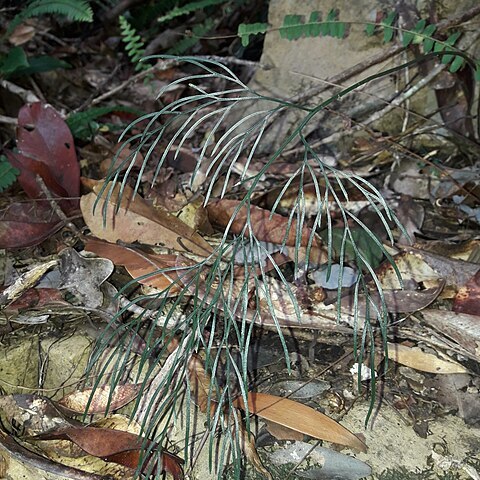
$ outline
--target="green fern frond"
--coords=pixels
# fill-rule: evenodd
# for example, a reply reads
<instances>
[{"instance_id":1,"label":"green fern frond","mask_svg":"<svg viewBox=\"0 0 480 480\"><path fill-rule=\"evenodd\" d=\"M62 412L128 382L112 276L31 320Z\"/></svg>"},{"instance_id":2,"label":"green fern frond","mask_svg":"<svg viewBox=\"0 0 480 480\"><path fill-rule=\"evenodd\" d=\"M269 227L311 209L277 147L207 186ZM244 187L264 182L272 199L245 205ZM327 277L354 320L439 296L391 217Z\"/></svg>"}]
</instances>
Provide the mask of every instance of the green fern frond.
<instances>
[{"instance_id":1,"label":"green fern frond","mask_svg":"<svg viewBox=\"0 0 480 480\"><path fill-rule=\"evenodd\" d=\"M444 41L434 38L433 35L437 29L436 25L430 24L424 19L420 19L411 31L394 25L397 15L394 11L388 14L380 23L366 22L364 33L368 36L372 36L377 32L382 32L384 44L393 41L397 32L402 33L402 44L405 48L412 44L416 44L422 47L425 55L433 52L438 54L446 50L450 51L440 56L442 64L450 64L449 70L452 74L457 71L467 63L466 55L454 47L462 32L454 32ZM240 24L237 33L244 47L248 46L251 34L267 33L270 29L279 31L280 37L291 41L304 37L330 36L336 38L344 38L347 32L347 25L352 25L360 22L344 22L339 20L338 10L332 9L323 22L321 12L313 11L310 15L308 22L304 22L304 16L294 14L285 16L281 27L271 28L267 23Z\"/></svg>"},{"instance_id":2,"label":"green fern frond","mask_svg":"<svg viewBox=\"0 0 480 480\"><path fill-rule=\"evenodd\" d=\"M0 192L4 191L7 188L13 184L16 180L20 172L18 169L12 166L4 155L0 155Z\"/></svg>"},{"instance_id":3,"label":"green fern frond","mask_svg":"<svg viewBox=\"0 0 480 480\"><path fill-rule=\"evenodd\" d=\"M32 0L24 9L24 10L14 17L7 30L7 34L11 33L16 27L26 19L46 14L65 15L69 20L80 22L93 22L93 11L88 1L82 0Z\"/></svg>"},{"instance_id":4,"label":"green fern frond","mask_svg":"<svg viewBox=\"0 0 480 480\"><path fill-rule=\"evenodd\" d=\"M144 55L144 43L140 36L136 31L129 23L124 16L119 16L119 22L121 30L122 41L126 44L125 49L131 62L135 64L135 69L136 71L144 69L149 67L147 65L139 62Z\"/></svg>"},{"instance_id":5,"label":"green fern frond","mask_svg":"<svg viewBox=\"0 0 480 480\"><path fill-rule=\"evenodd\" d=\"M226 0L199 0L187 4L183 6L174 8L164 16L159 17L157 21L160 23L162 23L180 16L192 13L196 11L201 10L208 7L221 4L226 2Z\"/></svg>"},{"instance_id":6,"label":"green fern frond","mask_svg":"<svg viewBox=\"0 0 480 480\"><path fill-rule=\"evenodd\" d=\"M247 47L250 41L250 35L256 35L262 33L266 33L270 25L267 23L254 23L252 24L241 24L238 26L238 30L237 34L241 40L242 46Z\"/></svg>"}]
</instances>

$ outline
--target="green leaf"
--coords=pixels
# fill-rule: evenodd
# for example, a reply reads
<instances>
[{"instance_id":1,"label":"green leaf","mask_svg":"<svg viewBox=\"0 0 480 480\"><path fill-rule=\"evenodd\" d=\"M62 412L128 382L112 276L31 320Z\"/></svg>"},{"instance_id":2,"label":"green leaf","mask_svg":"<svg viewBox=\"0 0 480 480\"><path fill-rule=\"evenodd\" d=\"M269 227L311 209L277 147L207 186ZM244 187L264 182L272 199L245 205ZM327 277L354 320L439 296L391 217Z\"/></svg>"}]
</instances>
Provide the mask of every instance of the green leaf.
<instances>
[{"instance_id":1,"label":"green leaf","mask_svg":"<svg viewBox=\"0 0 480 480\"><path fill-rule=\"evenodd\" d=\"M336 26L335 33L334 37L341 39L344 37L346 29L346 26L344 22L338 22L334 25Z\"/></svg>"},{"instance_id":2,"label":"green leaf","mask_svg":"<svg viewBox=\"0 0 480 480\"><path fill-rule=\"evenodd\" d=\"M420 19L416 24L414 28L414 31L417 33L421 33L424 31L426 24L426 20L424 19Z\"/></svg>"},{"instance_id":3,"label":"green leaf","mask_svg":"<svg viewBox=\"0 0 480 480\"><path fill-rule=\"evenodd\" d=\"M20 172L18 169L12 166L4 155L0 155L0 192L2 192L7 188L13 184L16 180Z\"/></svg>"},{"instance_id":4,"label":"green leaf","mask_svg":"<svg viewBox=\"0 0 480 480\"><path fill-rule=\"evenodd\" d=\"M454 45L461 35L461 32L455 32L449 36L445 42L447 45L452 46Z\"/></svg>"},{"instance_id":5,"label":"green leaf","mask_svg":"<svg viewBox=\"0 0 480 480\"><path fill-rule=\"evenodd\" d=\"M457 72L465 63L465 61L463 57L456 55L449 69L450 72L453 73Z\"/></svg>"},{"instance_id":6,"label":"green leaf","mask_svg":"<svg viewBox=\"0 0 480 480\"><path fill-rule=\"evenodd\" d=\"M0 74L6 77L12 74L19 69L28 67L29 65L25 51L20 47L14 47L9 50L6 56L3 60L0 65Z\"/></svg>"},{"instance_id":7,"label":"green leaf","mask_svg":"<svg viewBox=\"0 0 480 480\"><path fill-rule=\"evenodd\" d=\"M50 56L41 56L37 57L32 57L28 59L29 64L27 67L18 69L12 74L12 77L16 77L24 75L30 75L49 71L57 69L67 69L72 68L70 64L66 62Z\"/></svg>"},{"instance_id":8,"label":"green leaf","mask_svg":"<svg viewBox=\"0 0 480 480\"><path fill-rule=\"evenodd\" d=\"M480 62L477 62L475 71L474 76L476 82L480 82Z\"/></svg>"},{"instance_id":9,"label":"green leaf","mask_svg":"<svg viewBox=\"0 0 480 480\"><path fill-rule=\"evenodd\" d=\"M139 116L144 113L140 110L129 107L118 105L112 106L91 108L82 112L73 113L67 118L66 122L74 137L83 140L89 140L98 129L100 125L96 120L112 112L125 112L134 114Z\"/></svg>"},{"instance_id":10,"label":"green leaf","mask_svg":"<svg viewBox=\"0 0 480 480\"><path fill-rule=\"evenodd\" d=\"M43 56L27 58L24 50L20 47L12 47L0 67L0 75L7 77L16 77L49 71L56 69L66 68L70 68L70 64L56 58L49 56Z\"/></svg>"},{"instance_id":11,"label":"green leaf","mask_svg":"<svg viewBox=\"0 0 480 480\"><path fill-rule=\"evenodd\" d=\"M402 44L405 48L406 47L411 43L415 36L416 35L412 32L408 31L404 31L403 33Z\"/></svg>"},{"instance_id":12,"label":"green leaf","mask_svg":"<svg viewBox=\"0 0 480 480\"><path fill-rule=\"evenodd\" d=\"M446 65L447 64L451 62L454 57L454 55L452 54L446 54L441 57L441 63Z\"/></svg>"},{"instance_id":13,"label":"green leaf","mask_svg":"<svg viewBox=\"0 0 480 480\"><path fill-rule=\"evenodd\" d=\"M186 37L176 43L172 48L168 50L168 54L175 55L179 55L183 54L198 43L200 37L204 36L206 34L214 28L214 19L209 16L204 22L194 25L192 29L192 36Z\"/></svg>"},{"instance_id":14,"label":"green leaf","mask_svg":"<svg viewBox=\"0 0 480 480\"><path fill-rule=\"evenodd\" d=\"M262 34L266 33L266 32L269 27L269 23L255 23L251 24L239 24L237 34L241 39L242 46L247 47L249 43L249 39L250 35L254 35L262 33Z\"/></svg>"},{"instance_id":15,"label":"green leaf","mask_svg":"<svg viewBox=\"0 0 480 480\"><path fill-rule=\"evenodd\" d=\"M279 31L281 38L285 38L289 40L295 40L300 38L304 34L305 26L300 15L286 15L282 26Z\"/></svg>"},{"instance_id":16,"label":"green leaf","mask_svg":"<svg viewBox=\"0 0 480 480\"><path fill-rule=\"evenodd\" d=\"M436 29L436 25L428 25L423 33L424 37L422 37L418 43L422 43L422 39L423 41L423 50L425 54L429 53L432 51L435 41L433 38L427 38L432 36ZM418 39L415 39L415 43L416 41Z\"/></svg>"},{"instance_id":17,"label":"green leaf","mask_svg":"<svg viewBox=\"0 0 480 480\"><path fill-rule=\"evenodd\" d=\"M383 257L383 252L379 246L374 242L368 232L360 228L352 228L351 233L352 239L347 238L345 244L345 259L349 261L354 261L356 258L355 250L353 245L354 243L358 250L365 258L368 263L375 269L381 262ZM340 252L344 234L344 229L339 227L332 229L332 245L337 257ZM323 230L320 234L324 242L328 242L328 232Z\"/></svg>"},{"instance_id":18,"label":"green leaf","mask_svg":"<svg viewBox=\"0 0 480 480\"><path fill-rule=\"evenodd\" d=\"M437 42L434 43L434 47L433 51L436 52L440 52L444 50L445 50L446 47L445 44L441 43L437 41Z\"/></svg>"},{"instance_id":19,"label":"green leaf","mask_svg":"<svg viewBox=\"0 0 480 480\"><path fill-rule=\"evenodd\" d=\"M384 28L384 32L383 39L384 43L388 43L389 42L393 39L394 31L391 27L394 21L396 16L396 12L391 12L382 23L382 24Z\"/></svg>"},{"instance_id":20,"label":"green leaf","mask_svg":"<svg viewBox=\"0 0 480 480\"><path fill-rule=\"evenodd\" d=\"M405 48L412 42L417 44L422 42L424 39L423 35L415 35L420 34L425 30L426 20L420 19L416 24L412 31L404 31L403 36L402 43Z\"/></svg>"},{"instance_id":21,"label":"green leaf","mask_svg":"<svg viewBox=\"0 0 480 480\"><path fill-rule=\"evenodd\" d=\"M308 28L306 30L305 34L310 37L316 37L320 36L321 32L320 24L321 18L320 12L316 11L313 11L310 16Z\"/></svg>"},{"instance_id":22,"label":"green leaf","mask_svg":"<svg viewBox=\"0 0 480 480\"><path fill-rule=\"evenodd\" d=\"M370 23L365 26L365 32L367 36L373 36L375 29L377 25L374 23Z\"/></svg>"}]
</instances>

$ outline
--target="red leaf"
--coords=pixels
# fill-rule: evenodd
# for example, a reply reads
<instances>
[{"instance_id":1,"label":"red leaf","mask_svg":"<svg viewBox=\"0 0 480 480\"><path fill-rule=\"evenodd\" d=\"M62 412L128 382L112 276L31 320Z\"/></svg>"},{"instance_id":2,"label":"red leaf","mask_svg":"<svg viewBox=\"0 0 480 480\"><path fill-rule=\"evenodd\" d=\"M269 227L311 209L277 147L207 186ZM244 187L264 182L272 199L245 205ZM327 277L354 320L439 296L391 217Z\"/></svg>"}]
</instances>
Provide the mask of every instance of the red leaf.
<instances>
[{"instance_id":1,"label":"red leaf","mask_svg":"<svg viewBox=\"0 0 480 480\"><path fill-rule=\"evenodd\" d=\"M129 432L105 428L87 427L72 427L61 429L36 436L35 439L41 440L68 439L76 444L87 453L105 460L115 462L131 468L137 468L140 458L146 467L148 464L148 458L140 454L142 448L151 445L150 441ZM161 470L172 474L176 480L183 480L182 459L168 452L161 452L161 459L162 463ZM148 455L152 457L152 461L156 459L156 453L158 449L154 448Z\"/></svg>"},{"instance_id":2,"label":"red leaf","mask_svg":"<svg viewBox=\"0 0 480 480\"><path fill-rule=\"evenodd\" d=\"M42 192L35 179L36 174L40 175L49 189L60 197L79 197L80 189L80 171L72 135L67 125L58 112L51 106L37 102L21 108L18 116L17 139L18 154L9 153L9 161L21 171L19 182L30 197L37 198L42 197ZM78 200L71 200L64 204L68 211L78 208Z\"/></svg>"},{"instance_id":3,"label":"red leaf","mask_svg":"<svg viewBox=\"0 0 480 480\"><path fill-rule=\"evenodd\" d=\"M19 310L37 308L53 303L60 304L71 305L65 301L62 294L58 289L50 288L30 288L18 299L8 305L7 310Z\"/></svg>"},{"instance_id":4,"label":"red leaf","mask_svg":"<svg viewBox=\"0 0 480 480\"><path fill-rule=\"evenodd\" d=\"M26 203L14 203L0 213L0 248L19 248L37 245L61 228L64 223L54 214L52 214L50 206L46 204Z\"/></svg>"}]
</instances>

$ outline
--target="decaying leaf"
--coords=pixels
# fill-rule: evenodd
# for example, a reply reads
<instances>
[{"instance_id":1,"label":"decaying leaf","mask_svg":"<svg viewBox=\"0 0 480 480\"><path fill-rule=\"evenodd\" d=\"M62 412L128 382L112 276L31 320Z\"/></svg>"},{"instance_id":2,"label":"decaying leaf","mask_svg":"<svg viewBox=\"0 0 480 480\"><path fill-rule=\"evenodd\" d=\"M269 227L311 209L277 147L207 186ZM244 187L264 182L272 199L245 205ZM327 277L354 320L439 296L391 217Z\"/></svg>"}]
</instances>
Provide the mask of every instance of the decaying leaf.
<instances>
[{"instance_id":1,"label":"decaying leaf","mask_svg":"<svg viewBox=\"0 0 480 480\"><path fill-rule=\"evenodd\" d=\"M425 372L440 374L465 373L469 371L462 365L450 359L447 360L441 359L434 355L429 353L426 353L417 347L409 347L404 345L388 343L388 355L389 359L406 366Z\"/></svg>"},{"instance_id":2,"label":"decaying leaf","mask_svg":"<svg viewBox=\"0 0 480 480\"><path fill-rule=\"evenodd\" d=\"M256 238L260 241L270 242L276 244L282 244L285 242L285 246L296 246L297 224L297 220L292 220L290 224L288 218L256 206L251 205L249 215L251 228ZM227 227L240 204L238 200L231 200L223 199L210 202L207 206L209 216L211 223L223 227ZM250 236L249 228L245 227L247 220L247 210L244 205L235 216L230 227L230 232L234 234L241 234L245 229L245 236ZM319 237L314 236L311 246L310 256L312 262L320 264L325 263L328 259L328 254ZM312 234L311 228L304 226L301 233L300 246L305 247L309 245L309 240Z\"/></svg>"},{"instance_id":3,"label":"decaying leaf","mask_svg":"<svg viewBox=\"0 0 480 480\"><path fill-rule=\"evenodd\" d=\"M14 202L0 212L0 248L11 249L33 246L39 244L62 228L64 221L57 216L52 210L50 206L44 202L36 202L32 200L32 203Z\"/></svg>"},{"instance_id":4,"label":"decaying leaf","mask_svg":"<svg viewBox=\"0 0 480 480\"><path fill-rule=\"evenodd\" d=\"M190 387L193 399L203 413L207 413L207 408L210 407L210 414L213 417L218 406L216 399L215 390L210 394L211 380L203 366L203 362L199 356L193 353L188 363L188 372ZM209 394L211 396L211 400L209 404Z\"/></svg>"},{"instance_id":5,"label":"decaying leaf","mask_svg":"<svg viewBox=\"0 0 480 480\"><path fill-rule=\"evenodd\" d=\"M460 313L472 314L477 315L480 311L480 269L466 284L465 286L460 287L454 300L453 311Z\"/></svg>"},{"instance_id":6,"label":"decaying leaf","mask_svg":"<svg viewBox=\"0 0 480 480\"><path fill-rule=\"evenodd\" d=\"M143 447L150 442L139 436L128 432L113 429L89 427L71 427L33 437L37 440L52 440L59 439L72 441L88 454L132 468L137 468L141 459L143 468L153 468L147 464L150 461L156 462L153 471L164 471L172 474L175 480L179 480L183 479L183 470L182 468L183 460L167 452L162 452L159 457L155 452L159 447L154 448L149 458L142 457L140 452Z\"/></svg>"},{"instance_id":7,"label":"decaying leaf","mask_svg":"<svg viewBox=\"0 0 480 480\"><path fill-rule=\"evenodd\" d=\"M100 199L96 196L100 191L101 187L97 185L92 193L86 195L81 198L80 206L86 223L95 236L113 243L120 241L127 243L137 242L152 245L161 245L174 250L191 252L198 255L207 256L213 252L212 247L197 233L177 218L160 209L155 209L138 195L134 195L134 191L127 185L118 202L120 186L116 185L110 195L109 190L110 185L104 190Z\"/></svg>"},{"instance_id":8,"label":"decaying leaf","mask_svg":"<svg viewBox=\"0 0 480 480\"><path fill-rule=\"evenodd\" d=\"M99 287L107 280L107 278L112 274L114 267L110 260L101 258L86 258L79 254L72 248L68 248L59 253L60 263L59 269L62 281L62 288L67 289L81 299L83 304L92 308L96 308L102 305L105 297Z\"/></svg>"},{"instance_id":9,"label":"decaying leaf","mask_svg":"<svg viewBox=\"0 0 480 480\"><path fill-rule=\"evenodd\" d=\"M248 392L248 411L260 417L277 423L315 438L350 447L364 452L368 451L366 445L356 436L344 427L329 417L307 406L289 399L258 392ZM234 401L234 405L244 410L246 409L243 398L239 397Z\"/></svg>"},{"instance_id":10,"label":"decaying leaf","mask_svg":"<svg viewBox=\"0 0 480 480\"><path fill-rule=\"evenodd\" d=\"M63 397L59 402L59 404L71 411L80 414L93 414L104 413L108 411L116 410L124 406L136 398L141 388L142 384L125 384L121 385L117 385L113 391L110 385L105 385L92 388L87 388L80 391L76 391Z\"/></svg>"},{"instance_id":11,"label":"decaying leaf","mask_svg":"<svg viewBox=\"0 0 480 480\"><path fill-rule=\"evenodd\" d=\"M465 350L465 354L477 361L480 361L480 323L479 316L430 308L422 311L423 321L432 328L455 341Z\"/></svg>"},{"instance_id":12,"label":"decaying leaf","mask_svg":"<svg viewBox=\"0 0 480 480\"><path fill-rule=\"evenodd\" d=\"M213 418L219 406L215 396L215 390L210 394L211 384L211 380L204 368L203 362L199 356L194 354L189 361L188 366L188 371L190 388L195 402L203 413L207 413L208 406L210 409L210 416ZM248 433L243 422L240 418L239 412L234 407L230 414L236 417L236 420L227 418L227 413L225 413L225 421L233 424L231 428L233 429L232 435L234 436L238 434L240 446L247 459L254 467L259 472L267 478L271 480L272 478L270 474L263 465L258 455L255 445L255 438L253 434ZM209 394L211 395L211 400L209 404Z\"/></svg>"},{"instance_id":13,"label":"decaying leaf","mask_svg":"<svg viewBox=\"0 0 480 480\"><path fill-rule=\"evenodd\" d=\"M51 260L51 261L43 263L32 268L21 276L11 285L2 292L0 294L0 309L3 308L19 298L24 293L36 284L47 271L58 264L58 260Z\"/></svg>"},{"instance_id":14,"label":"decaying leaf","mask_svg":"<svg viewBox=\"0 0 480 480\"><path fill-rule=\"evenodd\" d=\"M169 287L168 294L173 295L179 292L181 288L180 281L175 271L169 271L162 273L154 273L161 269L171 269L176 267L177 255L163 255L149 254L133 248L114 244L94 239L88 239L85 246L86 250L94 253L101 257L110 259L114 264L124 266L128 273L140 283L157 289L162 291Z\"/></svg>"},{"instance_id":15,"label":"decaying leaf","mask_svg":"<svg viewBox=\"0 0 480 480\"><path fill-rule=\"evenodd\" d=\"M68 197L68 199L60 200L59 204L64 211L68 213L78 208L78 200L80 189L80 170L76 155L74 141L69 128L58 112L52 106L38 102L26 105L20 109L18 117L17 140L18 152L7 152L7 157L12 164L21 171L18 180L27 194L32 198L41 198L45 196L35 176L40 175L48 188L51 194L58 197Z\"/></svg>"}]
</instances>

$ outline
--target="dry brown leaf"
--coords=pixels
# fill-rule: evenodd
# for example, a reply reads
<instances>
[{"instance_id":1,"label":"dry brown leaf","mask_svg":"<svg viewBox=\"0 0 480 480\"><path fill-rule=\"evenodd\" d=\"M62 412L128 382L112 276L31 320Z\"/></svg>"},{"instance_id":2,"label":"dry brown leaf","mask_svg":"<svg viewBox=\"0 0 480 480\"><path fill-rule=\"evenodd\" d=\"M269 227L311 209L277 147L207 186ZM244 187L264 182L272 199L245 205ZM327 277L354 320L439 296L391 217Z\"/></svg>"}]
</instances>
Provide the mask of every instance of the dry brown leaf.
<instances>
[{"instance_id":1,"label":"dry brown leaf","mask_svg":"<svg viewBox=\"0 0 480 480\"><path fill-rule=\"evenodd\" d=\"M160 447L142 437L125 431L104 428L88 427L68 427L33 437L38 440L69 440L73 442L88 454L101 458L109 462L114 462L135 469L141 464L145 467L150 459L141 454L141 450L145 447L145 443L152 448L150 455L155 464L154 470L163 471L171 473L175 480L180 480L184 478L182 465L184 460L166 451L160 451Z\"/></svg>"},{"instance_id":2,"label":"dry brown leaf","mask_svg":"<svg viewBox=\"0 0 480 480\"><path fill-rule=\"evenodd\" d=\"M201 412L206 413L210 402L208 401L211 379L204 369L203 362L197 354L193 354L188 363L188 371L190 387L193 399L199 408ZM217 408L218 404L215 400L214 392L212 391L210 405L210 415L213 417Z\"/></svg>"},{"instance_id":3,"label":"dry brown leaf","mask_svg":"<svg viewBox=\"0 0 480 480\"><path fill-rule=\"evenodd\" d=\"M364 452L368 451L366 445L356 436L344 427L329 417L307 406L289 399L275 396L263 393L248 392L248 411L260 417L277 423L315 438L350 447ZM245 410L245 405L242 397L238 397L234 402L234 406Z\"/></svg>"},{"instance_id":4,"label":"dry brown leaf","mask_svg":"<svg viewBox=\"0 0 480 480\"><path fill-rule=\"evenodd\" d=\"M21 45L26 43L34 37L36 33L36 30L34 26L26 24L27 23L22 23L15 28L9 37L9 41L12 45L17 46Z\"/></svg>"},{"instance_id":5,"label":"dry brown leaf","mask_svg":"<svg viewBox=\"0 0 480 480\"><path fill-rule=\"evenodd\" d=\"M59 402L59 404L71 411L81 414L87 413L90 414L105 413L107 409L110 411L118 409L127 404L137 397L142 384L124 384L116 387L112 393L111 385L105 385L94 388L87 388L83 390L74 392L62 398ZM86 410L88 405L88 411Z\"/></svg>"},{"instance_id":6,"label":"dry brown leaf","mask_svg":"<svg viewBox=\"0 0 480 480\"><path fill-rule=\"evenodd\" d=\"M283 244L284 240L286 246L296 246L297 221L293 219L289 226L289 219L281 215L277 214L256 206L251 205L249 217L253 233L258 240L278 244ZM221 200L215 200L206 205L211 223L223 227L227 226L239 205L240 201L223 199ZM319 237L314 236L310 253L313 262L318 264L325 263L328 259L328 255ZM234 234L239 234L244 231L245 226L247 219L247 210L244 205L237 214L230 227L230 232ZM300 246L307 247L312 233L311 229L304 226L301 235ZM249 236L251 232L247 228L244 233Z\"/></svg>"},{"instance_id":7,"label":"dry brown leaf","mask_svg":"<svg viewBox=\"0 0 480 480\"><path fill-rule=\"evenodd\" d=\"M214 398L214 393L212 391L210 405L208 401L211 380L204 368L202 359L198 355L193 354L190 359L188 365L188 373L191 392L195 402L203 413L206 413L209 405L211 418L215 415L218 405ZM256 470L270 480L273 480L270 474L264 467L258 455L255 445L255 438L253 434L249 435L246 429L237 409L233 408L231 414L237 418L236 422L230 419L233 431L233 437L238 432L241 448L246 457ZM229 421L227 413L224 413L226 422Z\"/></svg>"},{"instance_id":8,"label":"dry brown leaf","mask_svg":"<svg viewBox=\"0 0 480 480\"><path fill-rule=\"evenodd\" d=\"M178 276L175 271L170 271L163 273L153 273L160 269L175 268L177 260L177 255L164 255L148 254L132 248L102 241L95 239L88 239L85 246L85 250L92 252L103 258L108 258L116 265L124 266L128 273L140 283L160 290L164 290L171 285L167 295L173 295L177 293L181 290L181 286ZM145 278L139 278L147 275L149 275Z\"/></svg>"},{"instance_id":9,"label":"dry brown leaf","mask_svg":"<svg viewBox=\"0 0 480 480\"><path fill-rule=\"evenodd\" d=\"M117 183L108 199L109 186L103 191L102 196L97 205L97 195L101 189L100 185L94 186L94 192L83 196L80 203L85 222L94 235L115 244L118 240L128 243L136 242L153 245L161 245L179 251L187 251L198 255L207 256L212 252L212 247L197 233L177 218L164 211L155 209L138 195L134 195L132 187L126 186L119 203L118 200L120 187Z\"/></svg>"},{"instance_id":10,"label":"dry brown leaf","mask_svg":"<svg viewBox=\"0 0 480 480\"><path fill-rule=\"evenodd\" d=\"M416 347L411 348L404 345L388 343L388 358L396 362L414 369L430 373L443 374L462 373L466 373L469 371L460 364L452 360L443 360L432 354L423 352L420 348Z\"/></svg>"},{"instance_id":11,"label":"dry brown leaf","mask_svg":"<svg viewBox=\"0 0 480 480\"><path fill-rule=\"evenodd\" d=\"M270 473L263 465L256 449L255 442L255 437L252 433L248 434L243 422L240 418L240 412L236 409L232 409L232 414L236 416L237 418L238 429L234 427L234 430L238 431L239 435L240 444L241 448L249 462L253 465L256 470L269 480L272 480L272 477Z\"/></svg>"},{"instance_id":12,"label":"dry brown leaf","mask_svg":"<svg viewBox=\"0 0 480 480\"><path fill-rule=\"evenodd\" d=\"M278 440L282 440L303 441L304 439L304 434L288 427L279 424L272 421L265 420L267 429L270 434Z\"/></svg>"}]
</instances>

